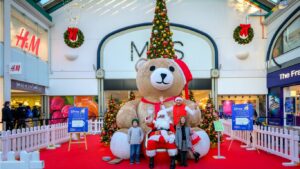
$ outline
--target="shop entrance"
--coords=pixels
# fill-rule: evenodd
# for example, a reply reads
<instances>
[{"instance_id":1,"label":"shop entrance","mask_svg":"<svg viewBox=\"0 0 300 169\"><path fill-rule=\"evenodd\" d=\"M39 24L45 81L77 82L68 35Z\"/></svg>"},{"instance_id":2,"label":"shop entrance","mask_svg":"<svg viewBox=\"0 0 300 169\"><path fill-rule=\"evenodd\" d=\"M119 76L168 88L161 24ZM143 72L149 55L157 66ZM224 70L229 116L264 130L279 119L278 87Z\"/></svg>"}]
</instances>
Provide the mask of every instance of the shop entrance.
<instances>
[{"instance_id":1,"label":"shop entrance","mask_svg":"<svg viewBox=\"0 0 300 169\"><path fill-rule=\"evenodd\" d=\"M15 121L14 124L14 128L27 127L31 127L35 126L40 125L40 119L44 118L44 110L42 105L44 105L43 95L36 93L26 91L18 90L11 90L11 107Z\"/></svg>"},{"instance_id":2,"label":"shop entrance","mask_svg":"<svg viewBox=\"0 0 300 169\"><path fill-rule=\"evenodd\" d=\"M38 85L21 81L13 80L11 82L11 106L14 118L15 119L14 124L14 128L20 128L31 127L41 125L41 121L38 120L43 119L45 118L46 109L45 102L46 104L44 93L45 95L45 87L43 86Z\"/></svg>"},{"instance_id":3,"label":"shop entrance","mask_svg":"<svg viewBox=\"0 0 300 169\"><path fill-rule=\"evenodd\" d=\"M293 126L300 127L300 85L295 85L293 86L286 87L283 89L284 93L284 125L289 126Z\"/></svg>"}]
</instances>

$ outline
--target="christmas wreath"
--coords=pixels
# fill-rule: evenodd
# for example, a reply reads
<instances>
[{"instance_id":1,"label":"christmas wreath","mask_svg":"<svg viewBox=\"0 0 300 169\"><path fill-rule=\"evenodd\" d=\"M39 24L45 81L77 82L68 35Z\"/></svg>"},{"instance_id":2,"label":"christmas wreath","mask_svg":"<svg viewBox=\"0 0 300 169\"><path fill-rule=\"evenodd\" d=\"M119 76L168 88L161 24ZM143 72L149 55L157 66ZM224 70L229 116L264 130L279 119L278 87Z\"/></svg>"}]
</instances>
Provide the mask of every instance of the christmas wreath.
<instances>
[{"instance_id":1,"label":"christmas wreath","mask_svg":"<svg viewBox=\"0 0 300 169\"><path fill-rule=\"evenodd\" d=\"M77 48L81 46L83 44L84 40L84 36L80 29L79 29L75 27L69 27L64 33L64 41L66 44L67 45L72 48Z\"/></svg>"},{"instance_id":2,"label":"christmas wreath","mask_svg":"<svg viewBox=\"0 0 300 169\"><path fill-rule=\"evenodd\" d=\"M240 24L240 26L236 27L234 31L233 36L234 40L239 44L247 44L251 42L254 36L254 32L253 29L250 24Z\"/></svg>"}]
</instances>

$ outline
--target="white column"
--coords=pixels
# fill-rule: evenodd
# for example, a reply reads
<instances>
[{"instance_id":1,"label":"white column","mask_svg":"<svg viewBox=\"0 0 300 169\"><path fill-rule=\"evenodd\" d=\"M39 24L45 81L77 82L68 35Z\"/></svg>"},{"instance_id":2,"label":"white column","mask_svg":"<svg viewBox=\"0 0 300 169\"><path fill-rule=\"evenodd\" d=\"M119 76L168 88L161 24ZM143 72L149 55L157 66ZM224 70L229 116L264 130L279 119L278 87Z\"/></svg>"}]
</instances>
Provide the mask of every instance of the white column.
<instances>
[{"instance_id":1,"label":"white column","mask_svg":"<svg viewBox=\"0 0 300 169\"><path fill-rule=\"evenodd\" d=\"M1 76L0 78L0 105L1 109L4 103L4 85L3 82L4 84L4 80ZM3 127L4 126L0 125L0 131L4 130L3 129ZM2 121L2 112L0 112L0 118Z\"/></svg>"},{"instance_id":2,"label":"white column","mask_svg":"<svg viewBox=\"0 0 300 169\"><path fill-rule=\"evenodd\" d=\"M11 99L11 78L9 72L9 66L11 58L10 51L11 47L10 26L11 6L11 0L4 0L3 9L3 31L4 38L3 36L4 44L4 48L3 57L4 55L3 64L3 70L4 68L3 74L3 78L0 79L0 98L1 108L5 101L10 101ZM0 118L2 122L2 113L0 113ZM0 130L4 129L3 128L2 124L1 126L0 124Z\"/></svg>"},{"instance_id":3,"label":"white column","mask_svg":"<svg viewBox=\"0 0 300 169\"><path fill-rule=\"evenodd\" d=\"M4 101L10 101L11 99L11 78L9 72L9 65L11 61L11 43L10 30L11 10L11 0L4 0L4 25L4 49L4 63L3 68L4 66L4 72L3 76L4 78L3 89L4 97Z\"/></svg>"}]
</instances>

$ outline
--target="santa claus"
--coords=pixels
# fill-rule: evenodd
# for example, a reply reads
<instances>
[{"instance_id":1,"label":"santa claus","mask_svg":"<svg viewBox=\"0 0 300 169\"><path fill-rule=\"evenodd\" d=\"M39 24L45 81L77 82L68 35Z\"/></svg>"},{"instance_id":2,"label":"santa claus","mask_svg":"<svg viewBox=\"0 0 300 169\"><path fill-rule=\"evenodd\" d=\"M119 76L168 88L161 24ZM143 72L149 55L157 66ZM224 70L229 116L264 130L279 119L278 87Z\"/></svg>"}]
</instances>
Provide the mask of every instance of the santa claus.
<instances>
[{"instance_id":1,"label":"santa claus","mask_svg":"<svg viewBox=\"0 0 300 169\"><path fill-rule=\"evenodd\" d=\"M157 149L166 149L168 153L168 154L171 158L171 162L170 167L171 169L175 169L175 157L177 153L177 148L175 142L175 131L171 120L166 110L163 109L158 112L155 120L151 119L151 115L146 118L146 122L148 126L152 128L152 130L149 134L148 140L146 146L146 155L150 158L150 162L149 166L150 168L154 168L154 158L156 154Z\"/></svg>"}]
</instances>

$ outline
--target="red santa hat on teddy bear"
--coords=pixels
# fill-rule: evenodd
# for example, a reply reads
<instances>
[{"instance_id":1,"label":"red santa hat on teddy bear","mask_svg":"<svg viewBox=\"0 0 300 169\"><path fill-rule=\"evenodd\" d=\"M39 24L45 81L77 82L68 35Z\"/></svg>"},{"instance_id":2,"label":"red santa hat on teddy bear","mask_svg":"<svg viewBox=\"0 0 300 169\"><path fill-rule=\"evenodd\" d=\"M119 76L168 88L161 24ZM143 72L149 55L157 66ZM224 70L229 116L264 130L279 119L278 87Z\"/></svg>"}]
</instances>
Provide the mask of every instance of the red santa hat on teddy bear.
<instances>
[{"instance_id":1,"label":"red santa hat on teddy bear","mask_svg":"<svg viewBox=\"0 0 300 169\"><path fill-rule=\"evenodd\" d=\"M184 77L185 83L184 81L185 87L184 85L185 93L185 98L188 99L189 99L188 85L191 80L193 79L192 74L190 70L186 64L186 63L179 59L174 59L175 63L180 67L180 71L183 77Z\"/></svg>"}]
</instances>

